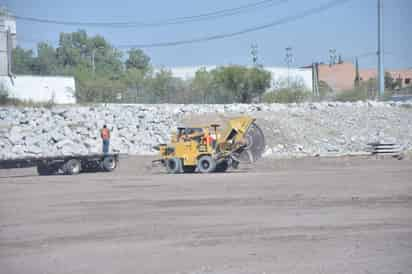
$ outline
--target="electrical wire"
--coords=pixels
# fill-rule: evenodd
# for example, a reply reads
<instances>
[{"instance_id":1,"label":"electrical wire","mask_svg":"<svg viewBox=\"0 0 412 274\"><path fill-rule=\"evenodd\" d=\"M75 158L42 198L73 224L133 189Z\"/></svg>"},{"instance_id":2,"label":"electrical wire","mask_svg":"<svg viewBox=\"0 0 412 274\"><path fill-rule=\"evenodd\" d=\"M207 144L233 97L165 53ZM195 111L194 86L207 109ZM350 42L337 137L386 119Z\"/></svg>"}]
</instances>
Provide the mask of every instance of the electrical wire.
<instances>
[{"instance_id":1,"label":"electrical wire","mask_svg":"<svg viewBox=\"0 0 412 274\"><path fill-rule=\"evenodd\" d=\"M179 24L192 23L192 22L212 20L225 17L232 16L253 11L260 9L267 8L282 4L288 2L289 0L266 0L247 4L233 8L229 8L207 13L203 13L196 15L172 18L150 22L127 21L121 22L90 22L57 20L17 15L13 15L17 20L39 23L60 25L73 26L100 27L123 28L134 28L155 27Z\"/></svg>"},{"instance_id":2,"label":"electrical wire","mask_svg":"<svg viewBox=\"0 0 412 274\"><path fill-rule=\"evenodd\" d=\"M285 24L296 21L301 19L330 9L343 4L351 0L333 0L319 6L302 12L295 15L288 16L269 23L248 28L238 31L230 33L220 34L197 38L157 43L140 44L128 45L118 45L119 48L145 48L164 47L182 45L187 44L191 44L216 40L228 38L245 34Z\"/></svg>"}]
</instances>

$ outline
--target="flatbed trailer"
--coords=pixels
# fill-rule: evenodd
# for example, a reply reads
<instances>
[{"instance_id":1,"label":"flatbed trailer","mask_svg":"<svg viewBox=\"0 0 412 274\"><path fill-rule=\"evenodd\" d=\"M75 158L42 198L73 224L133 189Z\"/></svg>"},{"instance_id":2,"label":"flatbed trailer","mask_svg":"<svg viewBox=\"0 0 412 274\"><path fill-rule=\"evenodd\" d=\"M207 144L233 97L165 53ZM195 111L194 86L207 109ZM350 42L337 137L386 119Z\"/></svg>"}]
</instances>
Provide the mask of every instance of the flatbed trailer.
<instances>
[{"instance_id":1,"label":"flatbed trailer","mask_svg":"<svg viewBox=\"0 0 412 274\"><path fill-rule=\"evenodd\" d=\"M83 172L95 172L102 171L111 172L117 167L119 159L119 154L92 154L88 155L75 155L65 156L43 157L29 157L10 159L0 160L0 169L8 169L19 168L36 167L39 175L50 175L59 174L74 175Z\"/></svg>"}]
</instances>

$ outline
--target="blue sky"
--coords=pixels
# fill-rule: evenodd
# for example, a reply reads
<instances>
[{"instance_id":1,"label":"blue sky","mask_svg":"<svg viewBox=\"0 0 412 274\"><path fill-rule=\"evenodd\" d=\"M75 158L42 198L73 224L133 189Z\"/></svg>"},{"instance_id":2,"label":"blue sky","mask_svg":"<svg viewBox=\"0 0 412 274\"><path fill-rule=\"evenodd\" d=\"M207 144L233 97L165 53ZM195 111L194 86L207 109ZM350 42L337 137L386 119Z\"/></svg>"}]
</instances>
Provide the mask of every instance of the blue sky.
<instances>
[{"instance_id":1,"label":"blue sky","mask_svg":"<svg viewBox=\"0 0 412 274\"><path fill-rule=\"evenodd\" d=\"M284 66L285 48L291 45L294 56L294 66L303 66L315 61L328 62L329 48L335 48L346 60L351 61L354 56L375 52L377 47L377 0L351 0L345 4L294 22L226 39L172 47L154 48L143 49L150 55L153 65L176 66L236 64L250 65L250 46L253 42L258 45L260 62L267 66ZM70 32L81 28L86 29L89 34L102 34L113 45L145 44L195 38L235 31L263 24L319 6L330 0L290 0L283 4L238 15L207 21L178 25L139 29L135 28L118 29L118 28L66 26L17 21L18 42L22 47L29 48L34 46L34 41L48 41L55 44L60 32ZM0 0L0 4L18 15L69 21L154 21L175 17L195 15L227 8L232 8L260 0L216 0L200 1L186 0L164 1L156 0L146 1L124 0L111 1L105 0ZM412 0L384 0L384 46L387 53L384 64L388 68L412 68ZM370 55L359 60L361 67L376 67L376 55Z\"/></svg>"}]
</instances>

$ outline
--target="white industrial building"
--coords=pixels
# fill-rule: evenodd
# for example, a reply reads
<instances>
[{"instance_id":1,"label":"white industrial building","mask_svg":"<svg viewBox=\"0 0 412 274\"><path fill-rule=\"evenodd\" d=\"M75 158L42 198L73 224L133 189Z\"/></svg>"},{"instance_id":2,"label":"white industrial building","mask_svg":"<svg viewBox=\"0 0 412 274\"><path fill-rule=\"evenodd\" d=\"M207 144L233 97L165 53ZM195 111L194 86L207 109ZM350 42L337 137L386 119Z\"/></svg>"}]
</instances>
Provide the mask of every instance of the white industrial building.
<instances>
[{"instance_id":1,"label":"white industrial building","mask_svg":"<svg viewBox=\"0 0 412 274\"><path fill-rule=\"evenodd\" d=\"M12 72L12 50L16 45L16 22L14 17L4 12L0 14L0 89L4 89L8 92L9 96L20 100L36 102L48 102L52 101L57 104L71 104L76 103L75 94L75 81L73 77L47 76L19 75L14 75Z\"/></svg>"},{"instance_id":2,"label":"white industrial building","mask_svg":"<svg viewBox=\"0 0 412 274\"><path fill-rule=\"evenodd\" d=\"M38 102L52 102L58 104L72 104L76 103L75 94L75 81L73 77L51 76L15 75L17 76L11 78L8 76L0 76L0 82L8 92L10 97L25 101Z\"/></svg>"}]
</instances>

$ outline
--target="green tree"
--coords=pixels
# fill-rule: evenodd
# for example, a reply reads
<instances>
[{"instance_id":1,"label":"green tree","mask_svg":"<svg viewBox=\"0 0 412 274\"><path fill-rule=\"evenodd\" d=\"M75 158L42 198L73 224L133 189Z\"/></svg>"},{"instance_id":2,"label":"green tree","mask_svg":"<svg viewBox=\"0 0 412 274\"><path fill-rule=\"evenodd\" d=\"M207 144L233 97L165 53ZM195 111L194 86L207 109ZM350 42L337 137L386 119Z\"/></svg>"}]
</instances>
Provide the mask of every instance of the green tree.
<instances>
[{"instance_id":1,"label":"green tree","mask_svg":"<svg viewBox=\"0 0 412 274\"><path fill-rule=\"evenodd\" d=\"M72 33L60 33L59 46L57 49L57 56L58 62L62 67L74 70L77 66L87 67L101 75L115 75L115 78L118 78L122 71L122 53L114 48L101 36L97 35L90 38L84 30L80 30Z\"/></svg>"},{"instance_id":2,"label":"green tree","mask_svg":"<svg viewBox=\"0 0 412 274\"><path fill-rule=\"evenodd\" d=\"M18 74L32 74L34 66L35 60L33 56L33 51L31 50L26 50L18 46L13 50L12 55L12 69L13 73Z\"/></svg>"},{"instance_id":3,"label":"green tree","mask_svg":"<svg viewBox=\"0 0 412 274\"><path fill-rule=\"evenodd\" d=\"M392 90L394 90L397 84L396 80L395 82L392 76L389 72L385 72L384 77L385 89Z\"/></svg>"},{"instance_id":4,"label":"green tree","mask_svg":"<svg viewBox=\"0 0 412 274\"><path fill-rule=\"evenodd\" d=\"M59 71L57 57L55 49L53 47L46 43L39 43L37 47L37 58L35 58L35 74L46 75L54 75L59 74Z\"/></svg>"},{"instance_id":5,"label":"green tree","mask_svg":"<svg viewBox=\"0 0 412 274\"><path fill-rule=\"evenodd\" d=\"M80 41L74 39L79 39L80 35L76 35L73 33L61 33L59 40L59 45L57 49L57 58L59 63L62 67L69 68L74 68L79 65L87 65L85 58L87 49L85 40L83 45Z\"/></svg>"},{"instance_id":6,"label":"green tree","mask_svg":"<svg viewBox=\"0 0 412 274\"><path fill-rule=\"evenodd\" d=\"M335 100L340 101L346 101L350 102L357 101L362 101L370 99L375 99L378 94L377 91L376 86L377 88L377 83L376 79L369 79L366 81L362 81L359 86L354 88L350 90L346 90L342 91L336 95Z\"/></svg>"},{"instance_id":7,"label":"green tree","mask_svg":"<svg viewBox=\"0 0 412 274\"><path fill-rule=\"evenodd\" d=\"M205 68L202 68L197 71L196 70L195 76L192 82L191 83L191 89L193 93L193 98L196 102L207 103L211 103L212 97L214 94L214 88L213 75L206 70Z\"/></svg>"},{"instance_id":8,"label":"green tree","mask_svg":"<svg viewBox=\"0 0 412 274\"><path fill-rule=\"evenodd\" d=\"M150 91L152 96L151 101L154 102L170 102L173 95L173 84L172 86L173 79L171 71L165 69L162 69L158 72L157 72L152 76L147 80L149 80L149 84L148 88Z\"/></svg>"},{"instance_id":9,"label":"green tree","mask_svg":"<svg viewBox=\"0 0 412 274\"><path fill-rule=\"evenodd\" d=\"M310 94L308 91L301 89L285 88L281 88L281 89L269 92L264 94L263 97L263 101L267 103L300 103L305 101L310 98Z\"/></svg>"},{"instance_id":10,"label":"green tree","mask_svg":"<svg viewBox=\"0 0 412 274\"><path fill-rule=\"evenodd\" d=\"M271 103L298 103L303 102L307 100L311 97L311 93L307 89L304 84L303 79L299 78L295 78L289 81L287 78L280 78L276 83L277 89L271 91L264 94L263 97L264 102ZM320 83L320 95L322 95L322 80Z\"/></svg>"},{"instance_id":11,"label":"green tree","mask_svg":"<svg viewBox=\"0 0 412 274\"><path fill-rule=\"evenodd\" d=\"M250 68L239 66L229 66L225 67L219 67L212 72L214 76L214 80L217 85L231 96L235 102L246 103L250 103L253 99L258 98L270 87L271 76L270 72L258 67Z\"/></svg>"},{"instance_id":12,"label":"green tree","mask_svg":"<svg viewBox=\"0 0 412 274\"><path fill-rule=\"evenodd\" d=\"M149 70L150 66L150 57L145 54L141 49L132 49L128 51L128 58L125 63L127 69L131 69L132 68L140 70L146 72Z\"/></svg>"},{"instance_id":13,"label":"green tree","mask_svg":"<svg viewBox=\"0 0 412 274\"><path fill-rule=\"evenodd\" d=\"M3 83L0 83L0 105L4 105L8 103L10 98L9 97L9 92Z\"/></svg>"},{"instance_id":14,"label":"green tree","mask_svg":"<svg viewBox=\"0 0 412 274\"><path fill-rule=\"evenodd\" d=\"M87 76L83 75L83 77L77 77L76 82L77 82L75 95L79 103L91 102L96 103L104 103L117 102L119 101L118 96L120 94L122 99L125 95L126 87L122 81L110 79L106 77L95 77Z\"/></svg>"},{"instance_id":15,"label":"green tree","mask_svg":"<svg viewBox=\"0 0 412 274\"><path fill-rule=\"evenodd\" d=\"M141 100L143 96L142 92L144 88L145 84L145 75L143 71L135 68L128 68L125 74L125 82L130 89L129 96L126 97L132 102L133 102L137 103L140 97Z\"/></svg>"}]
</instances>

